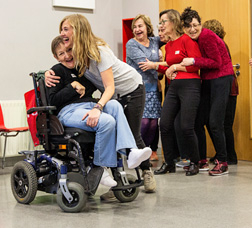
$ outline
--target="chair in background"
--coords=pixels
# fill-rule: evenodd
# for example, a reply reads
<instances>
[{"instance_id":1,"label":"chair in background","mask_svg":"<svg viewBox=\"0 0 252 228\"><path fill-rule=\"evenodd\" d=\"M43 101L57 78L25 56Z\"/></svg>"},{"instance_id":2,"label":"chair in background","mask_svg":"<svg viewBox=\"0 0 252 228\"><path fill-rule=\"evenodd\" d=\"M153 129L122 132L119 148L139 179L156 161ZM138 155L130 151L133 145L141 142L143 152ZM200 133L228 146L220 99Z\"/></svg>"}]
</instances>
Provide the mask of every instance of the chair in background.
<instances>
[{"instance_id":1,"label":"chair in background","mask_svg":"<svg viewBox=\"0 0 252 228\"><path fill-rule=\"evenodd\" d=\"M27 127L8 128L5 127L3 114L1 106L1 103L0 105L0 136L4 136L5 137L4 146L4 151L2 161L2 169L4 169L5 161L6 148L7 140L8 137L14 137L18 135L20 131L21 132L25 132L29 130L29 128Z\"/></svg>"}]
</instances>

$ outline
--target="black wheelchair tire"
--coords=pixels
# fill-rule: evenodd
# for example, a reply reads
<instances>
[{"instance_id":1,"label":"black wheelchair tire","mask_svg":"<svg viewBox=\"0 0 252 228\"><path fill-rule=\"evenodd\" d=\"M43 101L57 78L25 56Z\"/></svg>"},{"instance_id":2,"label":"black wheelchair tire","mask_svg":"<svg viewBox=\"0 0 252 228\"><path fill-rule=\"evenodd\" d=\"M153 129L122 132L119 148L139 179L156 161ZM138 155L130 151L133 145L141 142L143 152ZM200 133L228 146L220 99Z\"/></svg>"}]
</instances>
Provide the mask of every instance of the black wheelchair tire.
<instances>
[{"instance_id":1,"label":"black wheelchair tire","mask_svg":"<svg viewBox=\"0 0 252 228\"><path fill-rule=\"evenodd\" d=\"M67 201L60 188L58 189L57 194L57 202L59 206L64 212L75 213L79 212L85 208L87 200L87 194L85 194L83 186L76 182L68 182L67 185L68 189L70 193L73 197L74 198L72 202L70 203Z\"/></svg>"},{"instance_id":2,"label":"black wheelchair tire","mask_svg":"<svg viewBox=\"0 0 252 228\"><path fill-rule=\"evenodd\" d=\"M135 200L139 193L139 187L135 187L126 190L120 191L114 191L114 194L117 199L121 202L123 203L126 202L133 202L131 201ZM136 177L130 174L126 174L128 181L130 184L134 183L137 179ZM118 181L117 182L117 186L123 186L122 181L120 180Z\"/></svg>"},{"instance_id":3,"label":"black wheelchair tire","mask_svg":"<svg viewBox=\"0 0 252 228\"><path fill-rule=\"evenodd\" d=\"M32 165L25 161L18 161L14 166L12 170L11 177L11 186L12 192L15 198L19 203L24 204L28 204L33 201L36 195L37 191L38 184L37 183L37 178L36 173Z\"/></svg>"}]
</instances>

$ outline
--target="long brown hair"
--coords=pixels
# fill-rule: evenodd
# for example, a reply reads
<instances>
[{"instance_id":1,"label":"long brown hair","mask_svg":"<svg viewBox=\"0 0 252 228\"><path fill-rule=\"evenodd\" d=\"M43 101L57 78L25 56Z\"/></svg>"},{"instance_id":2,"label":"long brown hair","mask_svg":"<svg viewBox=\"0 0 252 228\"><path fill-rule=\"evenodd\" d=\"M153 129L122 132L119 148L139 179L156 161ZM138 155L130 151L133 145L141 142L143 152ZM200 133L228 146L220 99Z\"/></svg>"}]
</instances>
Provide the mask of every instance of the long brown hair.
<instances>
[{"instance_id":1,"label":"long brown hair","mask_svg":"<svg viewBox=\"0 0 252 228\"><path fill-rule=\"evenodd\" d=\"M92 31L90 24L87 19L83 15L77 14L67 15L60 23L60 25L59 29L61 33L63 23L67 20L70 25L72 26L73 30L73 55L76 62L76 66L79 70L79 76L82 76L88 66L90 58L91 59L98 62L102 61L101 60L100 53L98 47L99 46L104 46L108 44L105 41L100 38L95 36Z\"/></svg>"}]
</instances>

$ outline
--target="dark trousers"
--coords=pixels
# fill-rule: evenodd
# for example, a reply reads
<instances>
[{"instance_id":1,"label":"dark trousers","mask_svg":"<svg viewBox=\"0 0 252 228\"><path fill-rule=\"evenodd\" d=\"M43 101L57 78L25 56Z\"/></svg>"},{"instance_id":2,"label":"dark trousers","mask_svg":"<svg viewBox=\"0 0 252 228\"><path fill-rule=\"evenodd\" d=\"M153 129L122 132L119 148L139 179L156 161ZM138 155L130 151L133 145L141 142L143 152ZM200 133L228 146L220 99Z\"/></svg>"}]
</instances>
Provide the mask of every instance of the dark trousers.
<instances>
[{"instance_id":1,"label":"dark trousers","mask_svg":"<svg viewBox=\"0 0 252 228\"><path fill-rule=\"evenodd\" d=\"M234 142L233 125L235 116L236 104L237 100L237 96L229 96L228 102L226 110L225 120L224 122L224 126L226 141L227 159L227 161L236 162L237 162L237 155L235 149Z\"/></svg>"},{"instance_id":2,"label":"dark trousers","mask_svg":"<svg viewBox=\"0 0 252 228\"><path fill-rule=\"evenodd\" d=\"M200 159L206 159L206 138L204 125L206 125L214 145L216 152L216 158L220 161L226 161L227 157L225 136L224 127L225 114L233 78L233 74L229 76L221 77L216 79L208 80L202 80L201 94L201 98L195 128L198 139L199 145Z\"/></svg>"},{"instance_id":3,"label":"dark trousers","mask_svg":"<svg viewBox=\"0 0 252 228\"><path fill-rule=\"evenodd\" d=\"M180 125L183 137L183 148L187 148L188 155L192 162L198 163L199 159L198 144L197 139L194 128L195 128L195 120L200 100L201 79L182 79L178 80L174 79L171 83L167 92L163 106L161 114L160 125L161 137L165 160L169 164L173 164L175 156L179 154L175 136L174 123L177 114L181 111L180 121Z\"/></svg>"},{"instance_id":4,"label":"dark trousers","mask_svg":"<svg viewBox=\"0 0 252 228\"><path fill-rule=\"evenodd\" d=\"M183 136L180 124L181 117L180 110L176 117L174 122L175 132L175 133L177 144L176 148L178 148L175 152L174 150L174 155L175 159L179 157L182 159L189 159L189 158L186 152L187 150L187 148L183 148L184 143L183 140ZM165 86L165 96L169 88L169 84L168 83L166 79Z\"/></svg>"},{"instance_id":5,"label":"dark trousers","mask_svg":"<svg viewBox=\"0 0 252 228\"><path fill-rule=\"evenodd\" d=\"M180 157L182 159L189 159L189 157L187 153L187 149L186 144L184 141L184 138L183 133L181 127L181 112L180 110L175 119L175 120L174 124L176 137L179 154L178 153L176 157Z\"/></svg>"},{"instance_id":6,"label":"dark trousers","mask_svg":"<svg viewBox=\"0 0 252 228\"><path fill-rule=\"evenodd\" d=\"M124 112L130 127L135 140L138 148L141 149L145 147L145 144L141 136L141 123L144 109L145 101L145 88L143 85L139 85L137 89L134 91L120 98L119 101L123 106L124 108ZM150 165L149 159L141 163L140 168L143 170L149 169Z\"/></svg>"},{"instance_id":7,"label":"dark trousers","mask_svg":"<svg viewBox=\"0 0 252 228\"><path fill-rule=\"evenodd\" d=\"M158 147L159 137L159 124L157 124L157 126L154 138L150 146L150 147L152 150L153 151L157 151Z\"/></svg>"}]
</instances>

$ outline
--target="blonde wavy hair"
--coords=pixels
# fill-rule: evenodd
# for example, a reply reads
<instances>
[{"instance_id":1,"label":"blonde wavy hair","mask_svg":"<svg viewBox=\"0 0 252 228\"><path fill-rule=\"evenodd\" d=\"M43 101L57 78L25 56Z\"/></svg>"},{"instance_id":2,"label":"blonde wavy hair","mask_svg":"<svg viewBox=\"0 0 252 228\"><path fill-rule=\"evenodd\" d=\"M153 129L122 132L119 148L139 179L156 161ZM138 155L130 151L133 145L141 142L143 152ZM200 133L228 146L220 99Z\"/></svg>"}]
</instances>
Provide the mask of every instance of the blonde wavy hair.
<instances>
[{"instance_id":1,"label":"blonde wavy hair","mask_svg":"<svg viewBox=\"0 0 252 228\"><path fill-rule=\"evenodd\" d=\"M206 28L212 31L222 39L224 39L224 38L226 34L225 30L224 32L224 27L222 25L218 20L214 19L206 21L205 21L203 25L203 28Z\"/></svg>"},{"instance_id":2,"label":"blonde wavy hair","mask_svg":"<svg viewBox=\"0 0 252 228\"><path fill-rule=\"evenodd\" d=\"M100 53L98 47L99 46L104 46L108 44L102 39L94 35L92 31L91 26L87 19L83 15L77 14L73 14L65 17L64 17L60 23L59 30L61 33L63 23L67 20L70 25L72 26L73 30L73 45L72 50L74 58L76 62L75 64L79 71L79 77L83 76L84 73L89 64L89 60L93 60L97 62L101 61Z\"/></svg>"},{"instance_id":3,"label":"blonde wavy hair","mask_svg":"<svg viewBox=\"0 0 252 228\"><path fill-rule=\"evenodd\" d=\"M142 19L144 22L147 28L147 36L149 37L153 37L154 35L153 30L153 26L150 19L147 15L139 14L133 19L131 27L132 31L133 31L135 23L138 19Z\"/></svg>"}]
</instances>

